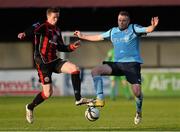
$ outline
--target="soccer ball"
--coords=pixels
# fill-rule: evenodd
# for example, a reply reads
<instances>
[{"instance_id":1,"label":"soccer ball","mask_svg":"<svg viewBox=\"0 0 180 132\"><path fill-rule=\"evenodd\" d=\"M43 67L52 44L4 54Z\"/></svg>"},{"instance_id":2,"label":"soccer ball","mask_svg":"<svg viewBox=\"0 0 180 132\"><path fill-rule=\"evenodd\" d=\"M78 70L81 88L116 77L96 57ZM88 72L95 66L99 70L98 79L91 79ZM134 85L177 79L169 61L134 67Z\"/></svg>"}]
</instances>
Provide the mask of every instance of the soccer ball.
<instances>
[{"instance_id":1,"label":"soccer ball","mask_svg":"<svg viewBox=\"0 0 180 132\"><path fill-rule=\"evenodd\" d=\"M99 109L98 109L95 107L88 107L85 112L85 118L90 121L95 121L99 118L100 114Z\"/></svg>"}]
</instances>

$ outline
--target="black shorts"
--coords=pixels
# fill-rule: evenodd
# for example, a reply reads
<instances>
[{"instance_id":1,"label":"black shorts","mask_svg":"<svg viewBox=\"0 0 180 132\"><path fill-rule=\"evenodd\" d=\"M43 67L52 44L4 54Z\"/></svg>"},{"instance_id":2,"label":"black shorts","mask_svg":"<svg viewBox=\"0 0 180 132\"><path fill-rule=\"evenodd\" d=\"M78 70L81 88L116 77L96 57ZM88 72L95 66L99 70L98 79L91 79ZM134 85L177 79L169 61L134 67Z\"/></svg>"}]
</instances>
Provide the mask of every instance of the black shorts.
<instances>
[{"instance_id":1,"label":"black shorts","mask_svg":"<svg viewBox=\"0 0 180 132\"><path fill-rule=\"evenodd\" d=\"M53 71L54 73L58 73L62 72L60 70L64 63L68 61L63 60L59 58L59 59L56 60L49 63L44 64L43 62L39 61L35 61L36 63L36 67L38 72L39 80L42 84L48 84L52 83L52 78L51 78Z\"/></svg>"},{"instance_id":2,"label":"black shorts","mask_svg":"<svg viewBox=\"0 0 180 132\"><path fill-rule=\"evenodd\" d=\"M112 72L111 75L118 76L126 76L127 81L132 84L141 84L141 64L136 62L110 62L104 61L103 64L107 64L108 65L112 68Z\"/></svg>"}]
</instances>

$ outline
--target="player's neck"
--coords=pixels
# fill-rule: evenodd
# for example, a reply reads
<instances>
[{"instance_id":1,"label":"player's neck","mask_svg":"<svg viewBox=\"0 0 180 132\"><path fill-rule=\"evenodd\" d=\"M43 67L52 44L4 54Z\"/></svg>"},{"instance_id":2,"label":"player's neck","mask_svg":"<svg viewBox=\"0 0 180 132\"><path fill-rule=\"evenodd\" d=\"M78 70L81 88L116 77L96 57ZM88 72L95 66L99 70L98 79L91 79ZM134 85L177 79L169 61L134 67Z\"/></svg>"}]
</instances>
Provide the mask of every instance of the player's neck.
<instances>
[{"instance_id":1,"label":"player's neck","mask_svg":"<svg viewBox=\"0 0 180 132\"><path fill-rule=\"evenodd\" d=\"M120 31L124 31L128 29L129 25L128 26L123 28L119 26L118 27Z\"/></svg>"},{"instance_id":2,"label":"player's neck","mask_svg":"<svg viewBox=\"0 0 180 132\"><path fill-rule=\"evenodd\" d=\"M123 29L119 27L120 32L121 31L124 31L128 28L123 28Z\"/></svg>"}]
</instances>

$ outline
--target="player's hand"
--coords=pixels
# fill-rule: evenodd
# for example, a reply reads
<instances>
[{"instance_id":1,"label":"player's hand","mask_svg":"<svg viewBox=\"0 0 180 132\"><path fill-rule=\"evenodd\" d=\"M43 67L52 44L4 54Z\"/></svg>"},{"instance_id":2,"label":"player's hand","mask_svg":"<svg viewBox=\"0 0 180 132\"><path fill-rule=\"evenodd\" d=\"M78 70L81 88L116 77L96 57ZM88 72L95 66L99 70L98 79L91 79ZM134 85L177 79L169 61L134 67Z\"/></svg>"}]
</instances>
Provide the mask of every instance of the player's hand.
<instances>
[{"instance_id":1,"label":"player's hand","mask_svg":"<svg viewBox=\"0 0 180 132\"><path fill-rule=\"evenodd\" d=\"M76 37L81 38L82 38L83 35L82 34L80 31L75 31L74 34Z\"/></svg>"},{"instance_id":2,"label":"player's hand","mask_svg":"<svg viewBox=\"0 0 180 132\"><path fill-rule=\"evenodd\" d=\"M159 18L157 17L152 17L151 21L151 25L155 27L157 26L159 22Z\"/></svg>"},{"instance_id":3,"label":"player's hand","mask_svg":"<svg viewBox=\"0 0 180 132\"><path fill-rule=\"evenodd\" d=\"M21 39L25 38L26 35L25 32L20 33L18 34L18 38Z\"/></svg>"},{"instance_id":4,"label":"player's hand","mask_svg":"<svg viewBox=\"0 0 180 132\"><path fill-rule=\"evenodd\" d=\"M80 42L82 41L78 40L74 42L73 44L77 49L80 45Z\"/></svg>"},{"instance_id":5,"label":"player's hand","mask_svg":"<svg viewBox=\"0 0 180 132\"><path fill-rule=\"evenodd\" d=\"M81 40L80 42L80 40L76 41L74 43L70 44L70 49L73 50L77 49L80 45Z\"/></svg>"}]
</instances>

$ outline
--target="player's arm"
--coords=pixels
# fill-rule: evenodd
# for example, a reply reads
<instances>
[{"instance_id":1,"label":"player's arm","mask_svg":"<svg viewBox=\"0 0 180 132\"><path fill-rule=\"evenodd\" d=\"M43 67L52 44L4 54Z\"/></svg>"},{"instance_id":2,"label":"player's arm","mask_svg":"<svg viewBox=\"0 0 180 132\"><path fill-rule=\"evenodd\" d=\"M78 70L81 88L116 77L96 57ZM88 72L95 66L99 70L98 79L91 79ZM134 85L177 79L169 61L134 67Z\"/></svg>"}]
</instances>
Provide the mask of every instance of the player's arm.
<instances>
[{"instance_id":1,"label":"player's arm","mask_svg":"<svg viewBox=\"0 0 180 132\"><path fill-rule=\"evenodd\" d=\"M34 38L34 42L35 46L39 47L37 46L41 43L44 43L40 41L40 38L45 36L46 32L46 27L44 22L43 24L42 24L37 27L32 31L34 33L32 33ZM39 49L38 47L37 49Z\"/></svg>"},{"instance_id":2,"label":"player's arm","mask_svg":"<svg viewBox=\"0 0 180 132\"><path fill-rule=\"evenodd\" d=\"M65 52L71 52L75 50L80 47L80 40L74 42L69 44L70 45L66 45L63 43L59 43L58 46L58 51Z\"/></svg>"},{"instance_id":3,"label":"player's arm","mask_svg":"<svg viewBox=\"0 0 180 132\"><path fill-rule=\"evenodd\" d=\"M139 36L143 35L147 33L153 32L156 27L157 26L159 21L158 17L153 17L151 21L151 25L147 27L143 27L139 25L135 24L133 24L133 29L135 33Z\"/></svg>"},{"instance_id":4,"label":"player's arm","mask_svg":"<svg viewBox=\"0 0 180 132\"><path fill-rule=\"evenodd\" d=\"M148 33L153 32L156 27L157 26L159 22L159 18L157 17L152 17L151 21L151 25L146 28L146 33Z\"/></svg>"},{"instance_id":5,"label":"player's arm","mask_svg":"<svg viewBox=\"0 0 180 132\"><path fill-rule=\"evenodd\" d=\"M24 32L20 32L18 35L19 40L20 39L24 39L26 37L30 37L34 36L34 31L39 25L40 27L40 23L38 22L34 24L26 29L25 30Z\"/></svg>"},{"instance_id":6,"label":"player's arm","mask_svg":"<svg viewBox=\"0 0 180 132\"><path fill-rule=\"evenodd\" d=\"M70 43L69 45L65 45L63 40L61 32L59 32L60 34L58 38L58 41L57 50L63 52L71 52L77 49L80 45L80 40L73 42L75 43Z\"/></svg>"},{"instance_id":7,"label":"player's arm","mask_svg":"<svg viewBox=\"0 0 180 132\"><path fill-rule=\"evenodd\" d=\"M79 31L75 31L74 34L75 36L79 38L84 40L95 41L100 41L105 39L101 36L103 35L87 35L83 34Z\"/></svg>"}]
</instances>

